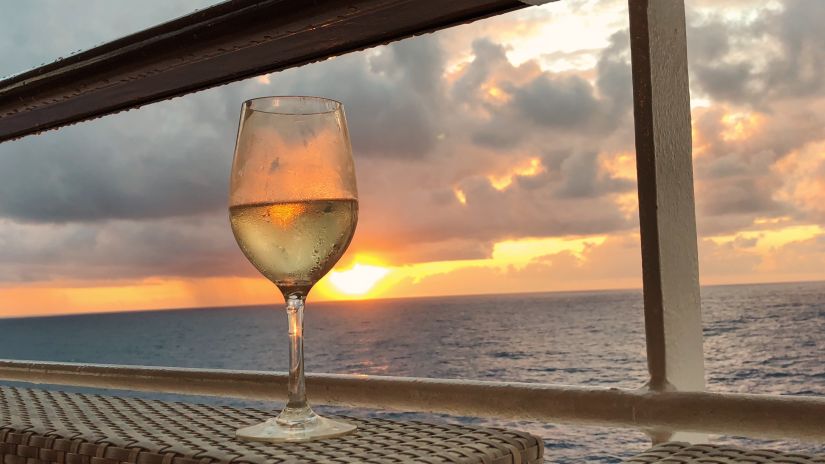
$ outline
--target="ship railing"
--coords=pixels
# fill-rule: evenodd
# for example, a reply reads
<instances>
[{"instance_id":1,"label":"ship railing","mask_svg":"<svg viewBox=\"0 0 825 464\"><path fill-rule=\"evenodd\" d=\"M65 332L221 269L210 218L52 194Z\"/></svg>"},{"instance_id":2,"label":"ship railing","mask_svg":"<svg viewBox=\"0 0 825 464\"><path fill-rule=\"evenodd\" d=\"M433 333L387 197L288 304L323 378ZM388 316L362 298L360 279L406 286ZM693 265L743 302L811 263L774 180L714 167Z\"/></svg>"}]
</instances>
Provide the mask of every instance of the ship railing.
<instances>
[{"instance_id":1,"label":"ship railing","mask_svg":"<svg viewBox=\"0 0 825 464\"><path fill-rule=\"evenodd\" d=\"M638 390L524 383L325 374L309 374L308 389L314 403L566 423L630 427L646 431L656 442L671 439L702 441L705 433L825 441L825 398L705 392L692 162L690 104L683 0L629 0L629 13L645 324L649 380ZM0 81L0 142L11 140L261 74L273 72L528 6L515 0L339 0L231 0ZM7 360L0 362L0 380L185 394L212 395L252 399L284 399L286 374L260 372L55 363Z\"/></svg>"},{"instance_id":2,"label":"ship railing","mask_svg":"<svg viewBox=\"0 0 825 464\"><path fill-rule=\"evenodd\" d=\"M454 415L629 428L646 431L655 438L666 439L669 431L693 432L700 441L703 433L825 442L825 398L814 397L700 392L653 391L646 388L634 389L602 388L529 383L311 373L307 375L308 394L313 403L339 406L412 412L443 413ZM250 371L155 367L0 360L0 380L185 395L215 396L251 400L281 401L286 399L287 373Z\"/></svg>"}]
</instances>

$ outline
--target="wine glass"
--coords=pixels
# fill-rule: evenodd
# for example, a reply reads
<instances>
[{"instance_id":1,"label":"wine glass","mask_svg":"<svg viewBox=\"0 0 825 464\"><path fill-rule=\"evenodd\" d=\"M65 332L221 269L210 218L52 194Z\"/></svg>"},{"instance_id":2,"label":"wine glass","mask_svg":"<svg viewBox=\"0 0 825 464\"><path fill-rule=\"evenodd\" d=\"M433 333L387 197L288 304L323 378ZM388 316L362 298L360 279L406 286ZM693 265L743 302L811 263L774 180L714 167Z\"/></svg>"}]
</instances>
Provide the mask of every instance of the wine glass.
<instances>
[{"instance_id":1,"label":"wine glass","mask_svg":"<svg viewBox=\"0 0 825 464\"><path fill-rule=\"evenodd\" d=\"M303 353L303 314L305 299L312 286L327 273L343 255L353 236L357 221L358 207L356 181L349 136L342 103L318 97L263 97L243 102L230 180L230 221L235 238L247 259L267 278L279 288L285 298L290 340L288 402L279 415L262 423L237 430L236 436L243 439L271 442L294 442L338 436L354 431L356 427L349 423L322 417L313 412L306 400Z\"/></svg>"}]
</instances>

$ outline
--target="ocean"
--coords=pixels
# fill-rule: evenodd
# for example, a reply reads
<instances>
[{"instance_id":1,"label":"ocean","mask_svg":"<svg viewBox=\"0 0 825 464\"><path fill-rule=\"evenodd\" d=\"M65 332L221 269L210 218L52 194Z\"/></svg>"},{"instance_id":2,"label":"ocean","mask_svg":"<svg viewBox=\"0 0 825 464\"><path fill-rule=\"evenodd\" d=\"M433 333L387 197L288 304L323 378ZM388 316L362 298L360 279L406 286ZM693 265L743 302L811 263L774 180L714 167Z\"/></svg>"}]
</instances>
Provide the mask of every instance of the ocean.
<instances>
[{"instance_id":1,"label":"ocean","mask_svg":"<svg viewBox=\"0 0 825 464\"><path fill-rule=\"evenodd\" d=\"M605 291L597 292L558 293L313 303L310 298L305 319L306 371L533 382L636 388L647 379L641 291ZM12 319L0 319L0 358L78 362L283 371L287 368L286 315L276 307L237 307ZM702 295L707 387L712 391L812 395L825 395L825 282L703 287ZM329 412L434 421L448 421L525 430L545 438L546 461L563 463L584 462L614 463L650 445L645 435L633 430L556 425L544 423L318 407ZM793 442L772 442L713 436L713 442L825 453L825 447ZM201 400L246 406L250 402L197 398ZM256 402L255 406L278 407Z\"/></svg>"}]
</instances>

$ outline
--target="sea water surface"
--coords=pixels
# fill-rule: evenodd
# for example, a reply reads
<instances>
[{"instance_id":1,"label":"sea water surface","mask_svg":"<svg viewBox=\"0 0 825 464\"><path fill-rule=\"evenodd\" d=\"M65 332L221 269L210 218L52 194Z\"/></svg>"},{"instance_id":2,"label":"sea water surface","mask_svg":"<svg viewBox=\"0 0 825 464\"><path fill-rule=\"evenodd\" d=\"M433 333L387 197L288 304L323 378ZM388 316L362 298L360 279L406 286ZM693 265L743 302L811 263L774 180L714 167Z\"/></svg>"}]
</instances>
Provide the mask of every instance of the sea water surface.
<instances>
[{"instance_id":1,"label":"sea water surface","mask_svg":"<svg viewBox=\"0 0 825 464\"><path fill-rule=\"evenodd\" d=\"M647 377L641 291L608 291L317 303L309 302L305 322L306 369L310 372L349 373L550 383L633 388L641 386ZM0 319L0 358L231 369L283 370L287 369L286 315L275 307L239 307L14 319ZM716 391L782 394L825 395L825 283L783 284L705 287L702 291L707 388ZM596 427L575 427L533 422L327 408L333 412L517 428L544 437L547 462L590 462L613 463L650 445L645 435L637 431ZM711 437L711 441L798 450L825 452L824 448L802 443L750 441L733 437ZM227 404L244 405L249 402L223 400Z\"/></svg>"}]
</instances>

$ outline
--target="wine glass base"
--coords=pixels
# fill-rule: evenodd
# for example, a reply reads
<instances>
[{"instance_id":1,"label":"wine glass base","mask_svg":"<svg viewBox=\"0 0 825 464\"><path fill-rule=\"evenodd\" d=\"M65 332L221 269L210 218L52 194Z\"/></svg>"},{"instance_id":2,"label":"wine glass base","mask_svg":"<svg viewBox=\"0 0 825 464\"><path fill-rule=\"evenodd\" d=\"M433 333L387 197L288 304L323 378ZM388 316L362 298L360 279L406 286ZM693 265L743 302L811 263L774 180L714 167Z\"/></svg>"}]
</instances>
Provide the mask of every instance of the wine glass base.
<instances>
[{"instance_id":1,"label":"wine glass base","mask_svg":"<svg viewBox=\"0 0 825 464\"><path fill-rule=\"evenodd\" d=\"M292 425L284 425L278 422L276 418L272 418L262 423L243 428L236 431L236 437L243 440L275 443L292 442L302 442L337 437L351 433L358 428L354 425L346 422L315 416L312 420L302 424Z\"/></svg>"}]
</instances>

